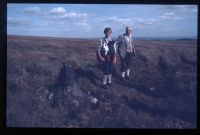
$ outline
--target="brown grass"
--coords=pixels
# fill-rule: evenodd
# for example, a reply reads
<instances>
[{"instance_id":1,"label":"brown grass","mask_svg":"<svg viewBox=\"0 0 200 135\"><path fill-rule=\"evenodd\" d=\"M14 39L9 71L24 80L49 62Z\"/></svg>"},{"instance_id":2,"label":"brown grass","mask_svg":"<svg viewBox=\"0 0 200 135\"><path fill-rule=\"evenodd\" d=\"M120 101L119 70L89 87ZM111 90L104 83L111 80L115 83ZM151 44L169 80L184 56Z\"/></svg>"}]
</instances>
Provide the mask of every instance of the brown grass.
<instances>
[{"instance_id":1,"label":"brown grass","mask_svg":"<svg viewBox=\"0 0 200 135\"><path fill-rule=\"evenodd\" d=\"M146 40L136 40L136 46L137 56L133 63L131 71L131 80L123 84L119 80L119 72L120 64L119 57L115 67L116 71L113 78L113 86L109 89L105 90L100 87L103 74L96 62L95 51L98 45L96 39L81 39L36 37L14 36L8 36L7 41L7 126L12 127L99 127L120 128L192 128L196 127L196 114L197 66L197 44L195 40L162 40L158 41ZM64 73L61 71L63 64L74 66L70 71L74 76L73 77L76 87L72 85L68 87L61 87L61 83L58 78ZM91 102L92 96L98 99L97 105ZM52 100L49 96L53 93Z\"/></svg>"}]
</instances>

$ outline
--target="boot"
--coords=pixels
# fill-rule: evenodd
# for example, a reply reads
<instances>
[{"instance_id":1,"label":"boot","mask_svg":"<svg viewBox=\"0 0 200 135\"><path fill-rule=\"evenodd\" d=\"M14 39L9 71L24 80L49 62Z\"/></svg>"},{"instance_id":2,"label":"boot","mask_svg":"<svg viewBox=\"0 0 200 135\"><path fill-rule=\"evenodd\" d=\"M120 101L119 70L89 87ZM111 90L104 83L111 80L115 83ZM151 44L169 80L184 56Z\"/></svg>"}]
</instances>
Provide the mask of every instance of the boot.
<instances>
[{"instance_id":1,"label":"boot","mask_svg":"<svg viewBox=\"0 0 200 135\"><path fill-rule=\"evenodd\" d=\"M111 86L111 82L113 81L111 81L112 75L110 73L108 76L108 85Z\"/></svg>"},{"instance_id":2,"label":"boot","mask_svg":"<svg viewBox=\"0 0 200 135\"><path fill-rule=\"evenodd\" d=\"M103 89L107 89L106 85L107 81L108 75L104 75L102 87Z\"/></svg>"},{"instance_id":3,"label":"boot","mask_svg":"<svg viewBox=\"0 0 200 135\"><path fill-rule=\"evenodd\" d=\"M127 69L126 72L126 79L129 80L130 80L130 69Z\"/></svg>"},{"instance_id":4,"label":"boot","mask_svg":"<svg viewBox=\"0 0 200 135\"><path fill-rule=\"evenodd\" d=\"M125 76L125 72L121 72L121 81L124 81Z\"/></svg>"}]
</instances>

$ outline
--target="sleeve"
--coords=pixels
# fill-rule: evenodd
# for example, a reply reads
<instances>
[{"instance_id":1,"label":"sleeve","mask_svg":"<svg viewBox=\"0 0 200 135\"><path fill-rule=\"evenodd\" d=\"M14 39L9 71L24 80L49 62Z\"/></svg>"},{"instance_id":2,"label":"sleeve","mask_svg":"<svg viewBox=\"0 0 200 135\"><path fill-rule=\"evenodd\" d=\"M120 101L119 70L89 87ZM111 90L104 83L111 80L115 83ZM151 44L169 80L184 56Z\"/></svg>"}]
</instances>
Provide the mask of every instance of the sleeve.
<instances>
[{"instance_id":1,"label":"sleeve","mask_svg":"<svg viewBox=\"0 0 200 135\"><path fill-rule=\"evenodd\" d=\"M122 40L121 34L119 37L118 35L118 38L116 40L116 44L120 44Z\"/></svg>"},{"instance_id":2,"label":"sleeve","mask_svg":"<svg viewBox=\"0 0 200 135\"><path fill-rule=\"evenodd\" d=\"M122 36L121 35L117 37L119 38L116 39L116 50L119 50L120 45L122 42Z\"/></svg>"},{"instance_id":3,"label":"sleeve","mask_svg":"<svg viewBox=\"0 0 200 135\"><path fill-rule=\"evenodd\" d=\"M134 55L136 55L135 46L135 42L133 37L132 36L132 41L133 51Z\"/></svg>"},{"instance_id":4,"label":"sleeve","mask_svg":"<svg viewBox=\"0 0 200 135\"><path fill-rule=\"evenodd\" d=\"M134 49L134 39L135 38L131 37L131 41L133 49Z\"/></svg>"},{"instance_id":5,"label":"sleeve","mask_svg":"<svg viewBox=\"0 0 200 135\"><path fill-rule=\"evenodd\" d=\"M98 51L100 51L103 45L103 41L102 37L99 41Z\"/></svg>"}]
</instances>

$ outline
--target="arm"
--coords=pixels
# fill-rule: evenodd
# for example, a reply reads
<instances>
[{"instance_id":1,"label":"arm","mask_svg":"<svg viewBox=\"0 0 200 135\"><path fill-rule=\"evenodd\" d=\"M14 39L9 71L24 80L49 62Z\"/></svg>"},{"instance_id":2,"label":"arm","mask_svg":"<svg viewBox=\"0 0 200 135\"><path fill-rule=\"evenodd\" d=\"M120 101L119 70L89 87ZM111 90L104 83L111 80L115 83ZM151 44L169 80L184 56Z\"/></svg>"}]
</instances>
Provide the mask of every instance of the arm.
<instances>
[{"instance_id":1,"label":"arm","mask_svg":"<svg viewBox=\"0 0 200 135\"><path fill-rule=\"evenodd\" d=\"M120 44L122 40L121 36L118 36L117 40L116 38L116 44Z\"/></svg>"},{"instance_id":2,"label":"arm","mask_svg":"<svg viewBox=\"0 0 200 135\"><path fill-rule=\"evenodd\" d=\"M119 52L119 49L121 45L122 41L122 37L120 36L119 35L116 41L116 52L120 53Z\"/></svg>"},{"instance_id":3,"label":"arm","mask_svg":"<svg viewBox=\"0 0 200 135\"><path fill-rule=\"evenodd\" d=\"M115 41L114 45L115 55L117 51L117 46Z\"/></svg>"},{"instance_id":4,"label":"arm","mask_svg":"<svg viewBox=\"0 0 200 135\"><path fill-rule=\"evenodd\" d=\"M135 48L134 39L132 37L132 42L133 52L133 56L136 57L136 53Z\"/></svg>"},{"instance_id":5,"label":"arm","mask_svg":"<svg viewBox=\"0 0 200 135\"><path fill-rule=\"evenodd\" d=\"M98 50L97 51L100 58L100 59L104 61L104 59L101 54L101 50L103 46L103 39L101 38L99 42Z\"/></svg>"}]
</instances>

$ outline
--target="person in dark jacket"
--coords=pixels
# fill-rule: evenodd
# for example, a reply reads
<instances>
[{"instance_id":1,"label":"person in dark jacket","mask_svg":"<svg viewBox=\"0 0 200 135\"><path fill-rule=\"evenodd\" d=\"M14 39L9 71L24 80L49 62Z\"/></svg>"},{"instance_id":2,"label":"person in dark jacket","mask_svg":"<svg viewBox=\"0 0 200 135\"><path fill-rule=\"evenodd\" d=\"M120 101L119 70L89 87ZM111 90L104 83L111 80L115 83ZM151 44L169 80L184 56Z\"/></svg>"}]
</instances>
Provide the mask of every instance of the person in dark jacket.
<instances>
[{"instance_id":1,"label":"person in dark jacket","mask_svg":"<svg viewBox=\"0 0 200 135\"><path fill-rule=\"evenodd\" d=\"M132 28L128 26L126 28L126 32L122 35L119 36L117 40L118 49L118 53L120 57L121 65L120 72L121 70L121 78L123 81L125 77L128 81L130 78L130 69L133 57L137 56L136 55L135 50L134 41L132 33Z\"/></svg>"},{"instance_id":2,"label":"person in dark jacket","mask_svg":"<svg viewBox=\"0 0 200 135\"><path fill-rule=\"evenodd\" d=\"M111 86L112 79L111 81L112 76L113 62L114 58L116 58L116 44L114 40L113 41L111 37L112 31L113 30L109 27L106 27L104 30L105 37L101 38L99 42L98 53L99 56L102 62L103 66L103 71L104 75L103 80L103 85L102 85L105 90L107 87L107 85Z\"/></svg>"}]
</instances>

